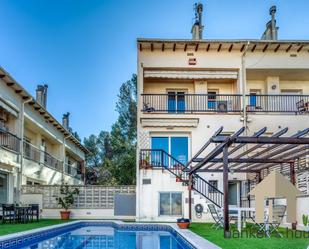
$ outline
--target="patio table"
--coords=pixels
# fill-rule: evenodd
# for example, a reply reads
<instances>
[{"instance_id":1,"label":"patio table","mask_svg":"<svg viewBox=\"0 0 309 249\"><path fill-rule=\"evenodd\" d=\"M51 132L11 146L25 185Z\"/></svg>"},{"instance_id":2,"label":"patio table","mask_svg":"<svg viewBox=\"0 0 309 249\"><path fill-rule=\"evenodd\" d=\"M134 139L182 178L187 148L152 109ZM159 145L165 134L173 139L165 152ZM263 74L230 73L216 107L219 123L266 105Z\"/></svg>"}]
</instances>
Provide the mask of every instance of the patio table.
<instances>
[{"instance_id":1,"label":"patio table","mask_svg":"<svg viewBox=\"0 0 309 249\"><path fill-rule=\"evenodd\" d=\"M250 211L251 212L255 212L255 208L249 207L229 207L229 211L237 211L237 228L239 232L241 232L241 228L242 222L241 217L242 219L242 212Z\"/></svg>"}]
</instances>

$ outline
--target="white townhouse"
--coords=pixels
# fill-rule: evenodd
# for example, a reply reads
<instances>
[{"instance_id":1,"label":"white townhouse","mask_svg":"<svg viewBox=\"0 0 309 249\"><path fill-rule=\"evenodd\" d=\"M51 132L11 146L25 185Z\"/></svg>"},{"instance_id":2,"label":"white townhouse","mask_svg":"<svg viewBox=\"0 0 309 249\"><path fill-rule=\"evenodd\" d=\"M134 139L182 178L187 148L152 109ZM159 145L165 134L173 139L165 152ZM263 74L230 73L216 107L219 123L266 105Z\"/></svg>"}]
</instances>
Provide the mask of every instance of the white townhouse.
<instances>
[{"instance_id":1,"label":"white townhouse","mask_svg":"<svg viewBox=\"0 0 309 249\"><path fill-rule=\"evenodd\" d=\"M206 203L212 203L222 208L221 194L223 187L222 173L202 172L198 173L207 189L193 189L192 199L189 200L188 184L179 180L173 172L184 169L190 160L220 127L224 127L222 135L230 135L244 126L246 135L250 135L266 126L268 128L264 135L271 136L283 128L288 127L287 135L291 136L299 131L309 127L309 40L278 40L274 6L270 9L271 19L261 40L238 39L234 40L214 40L202 39L201 6L197 5L197 18L192 30L193 36L192 40L176 39L137 39L138 59L138 122L137 127L138 135L137 158L137 193L136 212L137 220L158 221L173 221L180 217L190 217L188 203L191 202L192 219L201 220L199 215L195 215L195 206L200 203L206 211ZM230 172L228 178L229 206L243 206L247 199L245 190L249 177L247 173L236 173ZM297 174L297 185L304 194L309 194L308 162L306 160Z\"/></svg>"},{"instance_id":2,"label":"white townhouse","mask_svg":"<svg viewBox=\"0 0 309 249\"><path fill-rule=\"evenodd\" d=\"M64 114L62 124L59 123L48 111L46 107L47 97L47 85L39 85L36 91L36 98L32 97L19 83L2 68L0 68L0 204L18 202L20 197L21 185L48 185L61 184L62 181L69 184L84 184L85 166L85 156L87 149L75 138L69 125L69 113Z\"/></svg>"}]
</instances>

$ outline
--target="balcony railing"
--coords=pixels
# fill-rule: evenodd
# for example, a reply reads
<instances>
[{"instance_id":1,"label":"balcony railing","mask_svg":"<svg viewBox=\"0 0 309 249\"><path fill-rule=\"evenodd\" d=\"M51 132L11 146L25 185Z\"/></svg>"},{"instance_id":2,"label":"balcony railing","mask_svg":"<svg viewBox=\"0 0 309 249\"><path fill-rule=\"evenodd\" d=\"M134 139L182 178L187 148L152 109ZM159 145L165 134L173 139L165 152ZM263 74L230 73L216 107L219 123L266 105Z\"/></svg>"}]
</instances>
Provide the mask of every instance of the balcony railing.
<instances>
[{"instance_id":1,"label":"balcony railing","mask_svg":"<svg viewBox=\"0 0 309 249\"><path fill-rule=\"evenodd\" d=\"M245 102L243 105L243 96L239 94L190 94L176 93L174 94L142 94L143 107L142 111L146 113L167 113L171 114L178 113L178 114L189 113L218 112L220 113L239 112L243 112L243 106L245 106L247 112L279 112L301 114L309 113L309 95L257 95L253 94L245 96Z\"/></svg>"},{"instance_id":2,"label":"balcony railing","mask_svg":"<svg viewBox=\"0 0 309 249\"><path fill-rule=\"evenodd\" d=\"M246 110L249 112L283 112L299 114L308 113L309 109L309 95L246 95Z\"/></svg>"},{"instance_id":3,"label":"balcony railing","mask_svg":"<svg viewBox=\"0 0 309 249\"><path fill-rule=\"evenodd\" d=\"M47 166L62 172L62 162L45 151L39 149L30 143L26 142L24 142L24 156L26 159L34 161L38 163L42 163Z\"/></svg>"},{"instance_id":4,"label":"balcony railing","mask_svg":"<svg viewBox=\"0 0 309 249\"><path fill-rule=\"evenodd\" d=\"M19 138L15 135L5 130L1 129L0 130L0 147L10 150L17 153L20 153L20 138Z\"/></svg>"},{"instance_id":5,"label":"balcony railing","mask_svg":"<svg viewBox=\"0 0 309 249\"><path fill-rule=\"evenodd\" d=\"M178 93L176 94L142 94L143 106L143 112L147 112L168 113L188 113L211 112L241 112L241 95L237 94L183 94Z\"/></svg>"},{"instance_id":6,"label":"balcony railing","mask_svg":"<svg viewBox=\"0 0 309 249\"><path fill-rule=\"evenodd\" d=\"M77 179L82 180L84 179L84 175L79 167L79 163L78 161L76 165L77 167L72 166L74 165L69 164L65 164L65 168L64 172L69 175L72 176Z\"/></svg>"}]
</instances>

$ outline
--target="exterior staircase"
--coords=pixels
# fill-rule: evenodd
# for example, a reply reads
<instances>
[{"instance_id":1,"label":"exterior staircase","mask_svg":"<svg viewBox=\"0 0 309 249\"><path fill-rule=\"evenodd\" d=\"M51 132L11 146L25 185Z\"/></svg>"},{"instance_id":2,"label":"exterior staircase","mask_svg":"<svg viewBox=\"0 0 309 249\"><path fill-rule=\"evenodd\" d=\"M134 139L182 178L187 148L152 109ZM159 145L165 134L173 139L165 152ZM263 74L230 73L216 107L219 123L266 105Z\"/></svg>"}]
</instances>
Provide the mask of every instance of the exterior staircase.
<instances>
[{"instance_id":1,"label":"exterior staircase","mask_svg":"<svg viewBox=\"0 0 309 249\"><path fill-rule=\"evenodd\" d=\"M140 168L142 169L159 168L163 170L166 170L176 177L176 181L182 183L198 193L212 203L218 207L221 208L223 204L223 194L220 190L213 186L199 175L195 173L192 174L192 184L190 187L189 180L189 175L187 171L188 167L168 153L166 151L158 149L141 149L140 152Z\"/></svg>"}]
</instances>

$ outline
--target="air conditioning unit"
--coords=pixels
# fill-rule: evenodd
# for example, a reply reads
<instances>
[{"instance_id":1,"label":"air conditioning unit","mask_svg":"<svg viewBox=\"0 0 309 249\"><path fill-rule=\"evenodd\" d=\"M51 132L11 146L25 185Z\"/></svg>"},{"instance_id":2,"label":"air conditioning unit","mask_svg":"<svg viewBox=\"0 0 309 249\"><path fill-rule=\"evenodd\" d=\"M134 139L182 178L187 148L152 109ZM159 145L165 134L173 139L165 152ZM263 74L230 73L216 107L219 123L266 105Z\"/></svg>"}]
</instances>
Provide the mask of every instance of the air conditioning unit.
<instances>
[{"instance_id":1,"label":"air conditioning unit","mask_svg":"<svg viewBox=\"0 0 309 249\"><path fill-rule=\"evenodd\" d=\"M217 103L217 111L222 112L226 112L232 110L232 102L231 100L227 101L225 100L223 101L219 101L215 102Z\"/></svg>"}]
</instances>

